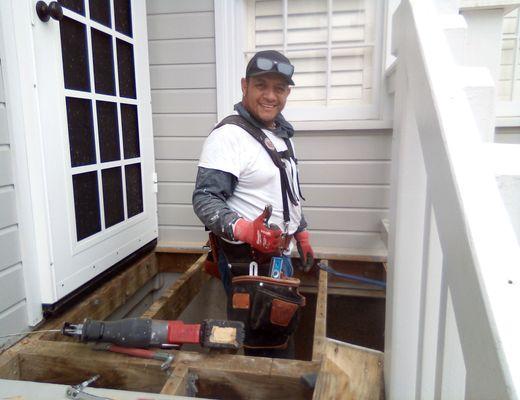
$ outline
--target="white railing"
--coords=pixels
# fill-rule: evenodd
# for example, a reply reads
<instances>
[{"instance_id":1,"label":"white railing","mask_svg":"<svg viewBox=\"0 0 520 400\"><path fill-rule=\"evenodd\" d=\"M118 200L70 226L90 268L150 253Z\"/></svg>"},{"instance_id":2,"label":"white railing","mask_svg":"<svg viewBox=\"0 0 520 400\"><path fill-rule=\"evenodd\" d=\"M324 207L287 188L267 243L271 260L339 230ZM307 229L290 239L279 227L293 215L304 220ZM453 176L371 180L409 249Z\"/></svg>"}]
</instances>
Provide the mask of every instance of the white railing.
<instances>
[{"instance_id":1,"label":"white railing","mask_svg":"<svg viewBox=\"0 0 520 400\"><path fill-rule=\"evenodd\" d=\"M487 119L481 117L494 103L493 91L478 89L489 87L489 76L481 70L471 71L458 65L464 48L464 20L458 15L455 0L403 0L393 19L393 45L398 65L393 84L395 97L391 213L390 223L385 356L385 381L387 397L391 399L431 398L454 399L496 399L519 398L520 391L520 250L501 198L486 147L482 139L482 130L490 129ZM473 74L472 87L464 86L469 71Z\"/></svg>"}]
</instances>

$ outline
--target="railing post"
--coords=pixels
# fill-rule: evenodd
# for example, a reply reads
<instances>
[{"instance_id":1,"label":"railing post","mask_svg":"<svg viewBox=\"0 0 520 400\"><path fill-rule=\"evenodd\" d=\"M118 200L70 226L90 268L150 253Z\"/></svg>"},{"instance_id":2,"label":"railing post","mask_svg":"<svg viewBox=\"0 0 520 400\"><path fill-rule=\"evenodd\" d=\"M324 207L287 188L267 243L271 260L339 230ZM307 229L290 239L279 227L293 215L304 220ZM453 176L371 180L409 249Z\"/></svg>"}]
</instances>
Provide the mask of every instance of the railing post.
<instances>
[{"instance_id":1,"label":"railing post","mask_svg":"<svg viewBox=\"0 0 520 400\"><path fill-rule=\"evenodd\" d=\"M417 126L414 115L414 106L408 90L408 74L414 72L406 70L406 57L410 56L407 52L402 40L399 44L399 60L397 66L394 118L394 132L392 158L392 184L389 244L389 268L387 293L385 351L385 377L386 393L395 398L411 398L415 397L419 335L424 223L426 196L426 175ZM404 32L395 30L393 35L404 40L408 36ZM403 30L403 23L396 22L393 26Z\"/></svg>"},{"instance_id":2,"label":"railing post","mask_svg":"<svg viewBox=\"0 0 520 400\"><path fill-rule=\"evenodd\" d=\"M486 67L490 72L495 83L498 84L501 53L502 27L504 9L497 6L497 8L478 8L468 6L461 8L461 13L464 17L467 24L465 58L465 65Z\"/></svg>"}]
</instances>

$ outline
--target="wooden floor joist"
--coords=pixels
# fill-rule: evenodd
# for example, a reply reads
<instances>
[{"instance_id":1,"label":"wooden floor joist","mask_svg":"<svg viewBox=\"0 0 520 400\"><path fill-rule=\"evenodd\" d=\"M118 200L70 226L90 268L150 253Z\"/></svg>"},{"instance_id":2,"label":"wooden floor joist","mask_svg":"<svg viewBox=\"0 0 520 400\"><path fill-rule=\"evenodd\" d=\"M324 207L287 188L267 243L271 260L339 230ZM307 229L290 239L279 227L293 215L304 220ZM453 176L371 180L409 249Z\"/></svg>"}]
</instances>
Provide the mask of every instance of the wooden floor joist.
<instances>
[{"instance_id":1,"label":"wooden floor joist","mask_svg":"<svg viewBox=\"0 0 520 400\"><path fill-rule=\"evenodd\" d=\"M312 357L313 361L320 361L322 360L325 348L327 314L327 298L328 294L327 290L328 280L328 275L326 271L320 269L319 276L318 293L316 307L316 314L314 330L313 350ZM328 260L322 260L322 264L328 265Z\"/></svg>"},{"instance_id":2,"label":"wooden floor joist","mask_svg":"<svg viewBox=\"0 0 520 400\"><path fill-rule=\"evenodd\" d=\"M88 344L66 341L62 335L36 334L24 339L0 355L0 378L28 380L67 384L77 383L97 374L101 376L95 385L102 387L180 395L188 395L193 388L189 381L194 380L200 396L213 398L284 399L324 399L335 398L326 387L326 382L332 382L336 388L352 387L352 379L360 380L362 389L375 394L368 386L380 384L380 370L373 366L382 360L370 352L358 354L350 348L337 350L349 357L356 353L356 362L364 362L364 367L374 369L367 379L360 377L355 368L341 363L330 354L330 340L326 338L328 278L324 271L320 271L317 289L317 305L314 332L312 361L287 360L245 356L212 352L208 354L183 351L169 351L176 356L172 366L168 372L160 370L160 361L136 358L124 355L92 350ZM161 272L185 271L141 317L163 319L176 319L200 291L203 284L210 278L203 270L205 255L201 256L187 268L181 265L188 260L193 260L195 255L161 253L163 257L159 266L155 253L150 253L80 301L74 307L44 324L43 329L59 328L65 321L80 322L85 318L106 319L144 285ZM320 373L318 389L314 392L301 379L303 375Z\"/></svg>"},{"instance_id":3,"label":"wooden floor joist","mask_svg":"<svg viewBox=\"0 0 520 400\"><path fill-rule=\"evenodd\" d=\"M188 367L184 365L176 365L173 369L170 375L167 379L161 390L160 394L165 394L182 396L186 396L189 392L188 388L189 382L188 383L189 375Z\"/></svg>"},{"instance_id":4,"label":"wooden floor joist","mask_svg":"<svg viewBox=\"0 0 520 400\"><path fill-rule=\"evenodd\" d=\"M203 271L203 266L206 256L202 255L178 280L173 283L171 287L167 289L159 299L143 314L142 318L163 319L176 319L198 293L201 287L211 277Z\"/></svg>"},{"instance_id":5,"label":"wooden floor joist","mask_svg":"<svg viewBox=\"0 0 520 400\"><path fill-rule=\"evenodd\" d=\"M318 400L353 400L357 399L374 400L384 400L383 359L383 353L373 350L326 338L324 356L313 399Z\"/></svg>"},{"instance_id":6,"label":"wooden floor joist","mask_svg":"<svg viewBox=\"0 0 520 400\"><path fill-rule=\"evenodd\" d=\"M157 275L158 271L156 260L154 254L150 253L114 277L89 295L83 300L62 314L51 319L39 329L58 329L62 327L64 322L81 323L86 317L93 319L102 320L106 318L115 310L122 305L148 281ZM42 339L53 340L70 341L72 339L59 334L44 334Z\"/></svg>"}]
</instances>

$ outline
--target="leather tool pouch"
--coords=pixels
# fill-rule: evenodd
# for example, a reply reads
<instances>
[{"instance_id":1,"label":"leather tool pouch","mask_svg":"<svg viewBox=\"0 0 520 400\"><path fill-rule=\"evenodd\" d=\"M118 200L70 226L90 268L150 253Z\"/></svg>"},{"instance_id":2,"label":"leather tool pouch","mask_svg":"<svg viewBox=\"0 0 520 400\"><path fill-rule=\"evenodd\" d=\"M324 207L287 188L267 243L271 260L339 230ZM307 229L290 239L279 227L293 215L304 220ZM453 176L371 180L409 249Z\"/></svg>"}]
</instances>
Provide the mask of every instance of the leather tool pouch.
<instances>
[{"instance_id":1,"label":"leather tool pouch","mask_svg":"<svg viewBox=\"0 0 520 400\"><path fill-rule=\"evenodd\" d=\"M290 335L295 331L301 314L301 309L305 304L305 297L298 292L300 281L294 278L278 279L262 276L239 276L232 279L232 292L228 299L230 303L228 309L230 311L228 317L232 320L238 320L245 323L245 339L244 346L250 348L285 348Z\"/></svg>"},{"instance_id":2,"label":"leather tool pouch","mask_svg":"<svg viewBox=\"0 0 520 400\"><path fill-rule=\"evenodd\" d=\"M250 245L245 243L241 244L231 244L215 236L218 249L224 253L228 262L228 263L232 265L230 272L232 276L236 276L249 275L249 267L252 260L258 263L258 275L268 276L269 272L271 259L273 255L258 252L252 249Z\"/></svg>"}]
</instances>

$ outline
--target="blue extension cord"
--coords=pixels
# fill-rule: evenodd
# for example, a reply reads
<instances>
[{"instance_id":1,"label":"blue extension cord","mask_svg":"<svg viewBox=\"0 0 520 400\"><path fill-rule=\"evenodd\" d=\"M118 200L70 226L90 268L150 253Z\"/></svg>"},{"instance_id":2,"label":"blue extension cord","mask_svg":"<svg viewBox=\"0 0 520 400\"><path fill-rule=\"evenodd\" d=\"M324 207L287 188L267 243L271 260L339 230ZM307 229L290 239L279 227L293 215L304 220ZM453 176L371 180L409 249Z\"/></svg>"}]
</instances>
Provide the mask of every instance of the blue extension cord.
<instances>
[{"instance_id":1,"label":"blue extension cord","mask_svg":"<svg viewBox=\"0 0 520 400\"><path fill-rule=\"evenodd\" d=\"M322 263L317 263L318 267L323 270L332 275L336 276L340 278L352 280L359 282L377 286L382 288L386 288L386 283L382 281L361 277L360 276L343 273L337 271L331 267L326 265Z\"/></svg>"}]
</instances>

